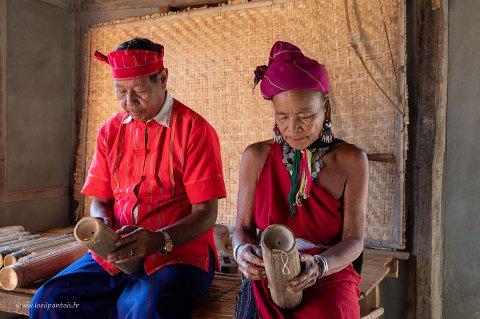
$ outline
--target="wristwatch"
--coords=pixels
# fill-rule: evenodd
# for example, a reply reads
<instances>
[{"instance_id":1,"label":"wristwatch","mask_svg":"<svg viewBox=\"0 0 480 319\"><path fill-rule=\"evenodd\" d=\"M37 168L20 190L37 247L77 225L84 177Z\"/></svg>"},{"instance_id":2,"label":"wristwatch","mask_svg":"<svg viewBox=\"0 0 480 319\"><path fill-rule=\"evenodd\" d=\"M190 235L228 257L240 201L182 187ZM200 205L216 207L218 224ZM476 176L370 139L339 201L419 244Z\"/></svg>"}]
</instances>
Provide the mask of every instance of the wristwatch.
<instances>
[{"instance_id":1,"label":"wristwatch","mask_svg":"<svg viewBox=\"0 0 480 319\"><path fill-rule=\"evenodd\" d=\"M162 234L164 238L164 246L160 249L160 253L163 254L168 254L172 252L173 248L173 243L171 238L167 232L162 230L159 230Z\"/></svg>"}]
</instances>

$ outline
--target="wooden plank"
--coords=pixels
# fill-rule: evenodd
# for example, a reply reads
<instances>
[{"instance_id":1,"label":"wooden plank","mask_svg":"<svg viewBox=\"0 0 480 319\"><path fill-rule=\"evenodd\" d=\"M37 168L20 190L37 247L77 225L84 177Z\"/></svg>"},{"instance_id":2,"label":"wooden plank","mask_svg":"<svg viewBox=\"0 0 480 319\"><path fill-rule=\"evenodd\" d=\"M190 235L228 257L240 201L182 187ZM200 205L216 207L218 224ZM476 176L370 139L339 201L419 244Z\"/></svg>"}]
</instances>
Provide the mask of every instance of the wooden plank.
<instances>
[{"instance_id":1,"label":"wooden plank","mask_svg":"<svg viewBox=\"0 0 480 319\"><path fill-rule=\"evenodd\" d=\"M369 258L372 256L390 256L396 259L402 260L406 260L410 257L410 253L401 251L382 250L380 249L370 249L366 248L365 250L364 248L364 259Z\"/></svg>"},{"instance_id":2,"label":"wooden plank","mask_svg":"<svg viewBox=\"0 0 480 319\"><path fill-rule=\"evenodd\" d=\"M24 315L29 315L29 305L32 299L32 295L21 292L11 291L8 292L0 288L0 311L19 314Z\"/></svg>"},{"instance_id":3,"label":"wooden plank","mask_svg":"<svg viewBox=\"0 0 480 319\"><path fill-rule=\"evenodd\" d=\"M31 189L14 192L6 192L0 193L0 202L10 202L30 200L41 199L54 198L68 196L69 194L68 188L64 187L59 187L57 188Z\"/></svg>"},{"instance_id":4,"label":"wooden plank","mask_svg":"<svg viewBox=\"0 0 480 319\"><path fill-rule=\"evenodd\" d=\"M131 9L150 8L163 7L167 6L179 8L194 7L196 6L213 5L221 3L228 3L224 0L159 0L155 1L149 0L105 0L101 1L95 0L83 0L81 6L81 11L94 11L117 10Z\"/></svg>"},{"instance_id":5,"label":"wooden plank","mask_svg":"<svg viewBox=\"0 0 480 319\"><path fill-rule=\"evenodd\" d=\"M384 308L382 307L380 307L371 312L367 315L361 317L361 319L374 319L378 318L384 314Z\"/></svg>"},{"instance_id":6,"label":"wooden plank","mask_svg":"<svg viewBox=\"0 0 480 319\"><path fill-rule=\"evenodd\" d=\"M123 22L120 24L107 25L103 25L102 23L88 27L91 30L114 29L141 25L147 23L153 23L156 21L169 21L183 18L187 17L191 17L221 12L227 12L252 8L257 8L271 6L275 4L284 3L288 2L289 0L263 0L261 1L253 1L225 6L214 7L208 8L201 10L193 10L181 12L175 14L165 15L148 19L143 19L135 21L127 22Z\"/></svg>"},{"instance_id":7,"label":"wooden plank","mask_svg":"<svg viewBox=\"0 0 480 319\"><path fill-rule=\"evenodd\" d=\"M367 157L369 161L386 162L396 162L396 159L394 154L390 153L373 153L371 154L367 154Z\"/></svg>"},{"instance_id":8,"label":"wooden plank","mask_svg":"<svg viewBox=\"0 0 480 319\"><path fill-rule=\"evenodd\" d=\"M380 307L380 297L379 288L378 286L374 286L370 294L364 295L364 298L360 300L361 316L365 316L369 314Z\"/></svg>"},{"instance_id":9,"label":"wooden plank","mask_svg":"<svg viewBox=\"0 0 480 319\"><path fill-rule=\"evenodd\" d=\"M72 9L72 1L74 0L36 0L56 7L67 11L71 11Z\"/></svg>"},{"instance_id":10,"label":"wooden plank","mask_svg":"<svg viewBox=\"0 0 480 319\"><path fill-rule=\"evenodd\" d=\"M73 233L74 229L75 226L66 226L68 227L64 227L52 228L41 232L39 233L43 236L49 236L53 235L64 234Z\"/></svg>"}]
</instances>

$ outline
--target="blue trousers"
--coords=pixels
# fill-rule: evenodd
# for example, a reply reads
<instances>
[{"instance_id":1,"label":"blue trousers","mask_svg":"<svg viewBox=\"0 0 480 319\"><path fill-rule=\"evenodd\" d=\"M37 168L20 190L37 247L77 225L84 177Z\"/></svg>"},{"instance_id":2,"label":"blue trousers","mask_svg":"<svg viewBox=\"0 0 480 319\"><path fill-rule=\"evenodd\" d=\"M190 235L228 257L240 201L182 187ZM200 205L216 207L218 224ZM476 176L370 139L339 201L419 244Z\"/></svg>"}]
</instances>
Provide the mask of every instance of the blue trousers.
<instances>
[{"instance_id":1,"label":"blue trousers","mask_svg":"<svg viewBox=\"0 0 480 319\"><path fill-rule=\"evenodd\" d=\"M142 269L130 275L120 273L112 277L93 260L89 252L80 259L49 280L37 290L31 302L30 315L31 319L78 318L94 319L101 318L139 318L184 319L191 318L192 305L197 298L206 292L213 279L215 261L213 253L210 249L210 268L208 273L194 266L182 264L167 266L149 276Z\"/></svg>"}]
</instances>

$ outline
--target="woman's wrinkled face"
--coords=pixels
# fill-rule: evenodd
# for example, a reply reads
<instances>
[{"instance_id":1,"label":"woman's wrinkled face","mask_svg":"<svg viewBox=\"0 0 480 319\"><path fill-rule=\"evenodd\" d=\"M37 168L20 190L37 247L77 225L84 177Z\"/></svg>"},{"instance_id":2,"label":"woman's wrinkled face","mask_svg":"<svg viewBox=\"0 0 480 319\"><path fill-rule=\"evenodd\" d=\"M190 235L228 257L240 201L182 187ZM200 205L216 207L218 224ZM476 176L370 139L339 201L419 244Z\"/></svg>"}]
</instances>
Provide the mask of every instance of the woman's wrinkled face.
<instances>
[{"instance_id":1,"label":"woman's wrinkled face","mask_svg":"<svg viewBox=\"0 0 480 319\"><path fill-rule=\"evenodd\" d=\"M135 120L144 122L150 120L158 113L162 106L165 98L166 90L167 70L163 69L157 76L157 83L153 82L147 77L130 80L114 80L115 95L119 102L121 107Z\"/></svg>"},{"instance_id":2,"label":"woman's wrinkled face","mask_svg":"<svg viewBox=\"0 0 480 319\"><path fill-rule=\"evenodd\" d=\"M292 147L299 150L305 149L313 143L319 136L323 126L326 111L325 104L325 98L321 92L309 90L288 90L275 95L272 99L275 115L275 120L284 140Z\"/></svg>"}]
</instances>

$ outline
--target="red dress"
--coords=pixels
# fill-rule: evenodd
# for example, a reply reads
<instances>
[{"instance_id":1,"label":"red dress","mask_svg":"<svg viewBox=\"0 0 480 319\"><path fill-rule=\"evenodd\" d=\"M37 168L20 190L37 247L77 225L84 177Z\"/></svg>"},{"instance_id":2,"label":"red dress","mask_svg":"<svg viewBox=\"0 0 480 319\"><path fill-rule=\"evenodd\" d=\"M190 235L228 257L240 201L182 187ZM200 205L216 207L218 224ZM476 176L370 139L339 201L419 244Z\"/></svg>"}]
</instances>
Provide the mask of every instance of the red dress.
<instances>
[{"instance_id":1,"label":"red dress","mask_svg":"<svg viewBox=\"0 0 480 319\"><path fill-rule=\"evenodd\" d=\"M302 206L295 206L295 214L292 218L289 213L289 207L288 196L290 188L290 175L282 161L283 156L280 144L274 144L271 148L259 178L256 189L254 203L254 217L257 227L262 231L271 224L282 224L288 226L294 233L296 237L306 239L315 244L320 244L324 246L332 246L341 241L343 214L341 203L335 199L319 185L314 183L311 189L310 197L302 202ZM267 280L257 281L252 281L257 307L257 312L260 318L273 318L277 319L286 318L331 319L353 319L360 318L360 310L358 301L360 277L350 265L341 271L317 280L316 284L304 290L301 304L295 311L287 311L279 308L272 302ZM311 249L300 253L317 254L323 252L318 249Z\"/></svg>"}]
</instances>

